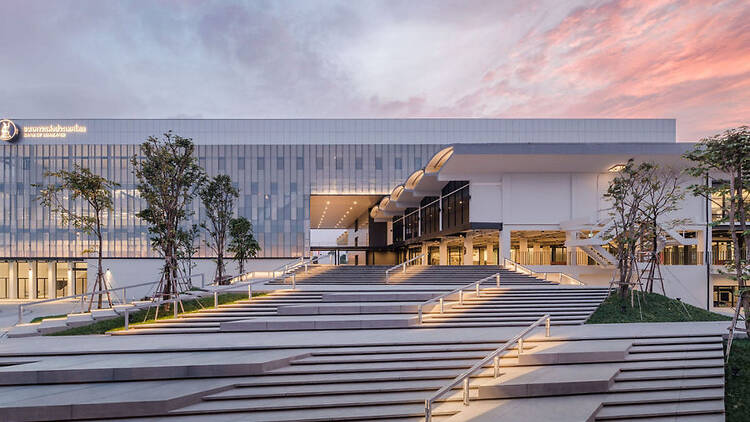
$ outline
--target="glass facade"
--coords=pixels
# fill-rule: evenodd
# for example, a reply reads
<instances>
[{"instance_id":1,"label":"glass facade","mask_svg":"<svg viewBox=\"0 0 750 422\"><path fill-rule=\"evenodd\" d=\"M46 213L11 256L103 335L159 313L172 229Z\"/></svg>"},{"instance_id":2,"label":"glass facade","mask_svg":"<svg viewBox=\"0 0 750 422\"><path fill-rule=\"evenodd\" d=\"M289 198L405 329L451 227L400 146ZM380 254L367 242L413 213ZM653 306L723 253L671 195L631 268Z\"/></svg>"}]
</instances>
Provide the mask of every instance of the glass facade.
<instances>
[{"instance_id":1,"label":"glass facade","mask_svg":"<svg viewBox=\"0 0 750 422\"><path fill-rule=\"evenodd\" d=\"M45 184L44 172L72 168L76 163L122 185L114 194L115 211L107 215L103 254L109 258L140 258L157 256L149 245L146 225L135 215L144 205L138 194L130 160L138 151L138 144L149 137L173 128L175 133L195 139L199 162L210 175L229 174L240 190L236 211L251 220L262 249L259 257L290 257L303 255L309 247L310 194L385 194L417 169L408 164L424 163L441 148L442 143L426 143L431 123L427 120L421 132L412 131L415 143L386 143L390 133L394 140L402 140L405 134L397 128L388 128L382 122L399 122L386 120L369 128L364 127L330 132L331 142L326 143L321 137L336 121L325 121L316 131L313 120L308 127L296 120L286 121L288 127L269 130L280 121L146 120L97 120L80 122L90 128L86 134L70 134L64 139L25 139L0 145L0 259L73 259L85 257L81 252L94 246L93 240L60 223L59 219L35 201L38 191L32 184ZM194 224L204 219L198 198L192 204ZM25 284L26 267L19 271L20 292L27 292L30 287ZM197 257L211 256L202 240ZM341 133L349 133L352 140L349 144L342 143ZM22 126L48 122L16 120ZM371 137L375 142L367 144L356 143ZM255 129L266 126L270 129L260 134ZM438 138L445 138L445 130L440 130ZM402 163L398 168L382 164ZM0 275L0 291L5 284ZM320 138L320 145L309 143ZM351 125L359 121L344 121ZM39 296L48 294L40 290Z\"/></svg>"}]
</instances>

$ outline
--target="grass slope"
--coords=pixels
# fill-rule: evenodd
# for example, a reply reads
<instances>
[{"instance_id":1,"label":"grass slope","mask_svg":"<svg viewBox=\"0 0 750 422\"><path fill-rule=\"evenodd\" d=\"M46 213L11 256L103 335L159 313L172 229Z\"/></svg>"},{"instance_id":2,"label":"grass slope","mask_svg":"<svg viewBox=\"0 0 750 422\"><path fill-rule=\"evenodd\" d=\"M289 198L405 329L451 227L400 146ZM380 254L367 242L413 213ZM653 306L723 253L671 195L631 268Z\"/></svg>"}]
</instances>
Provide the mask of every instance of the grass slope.
<instances>
[{"instance_id":1,"label":"grass slope","mask_svg":"<svg viewBox=\"0 0 750 422\"><path fill-rule=\"evenodd\" d=\"M734 339L732 346L729 361L725 366L725 398L726 422L737 422L750 420L750 340L746 339Z\"/></svg>"},{"instance_id":2,"label":"grass slope","mask_svg":"<svg viewBox=\"0 0 750 422\"><path fill-rule=\"evenodd\" d=\"M106 320L98 321L87 326L78 327L50 334L52 336L82 335L95 334L104 334L109 331L124 329L124 315L116 318ZM205 308L213 308L214 300L213 295L196 300L187 300L183 302L185 313L195 312ZM154 309L133 312L129 314L130 326L154 322ZM218 303L222 304L234 302L247 298L247 294L235 293L218 294ZM164 306L159 311L159 320L173 318L173 313ZM264 295L266 293L254 293L253 297ZM147 320L147 311L149 317ZM196 302L200 301L200 305Z\"/></svg>"},{"instance_id":3,"label":"grass slope","mask_svg":"<svg viewBox=\"0 0 750 422\"><path fill-rule=\"evenodd\" d=\"M640 298L640 308L636 297L635 306L631 306L630 297L624 301L625 313L621 309L623 302L619 295L613 292L599 307L585 323L590 324L621 323L658 322L718 321L730 320L730 317L712 312L654 293L636 293Z\"/></svg>"}]
</instances>

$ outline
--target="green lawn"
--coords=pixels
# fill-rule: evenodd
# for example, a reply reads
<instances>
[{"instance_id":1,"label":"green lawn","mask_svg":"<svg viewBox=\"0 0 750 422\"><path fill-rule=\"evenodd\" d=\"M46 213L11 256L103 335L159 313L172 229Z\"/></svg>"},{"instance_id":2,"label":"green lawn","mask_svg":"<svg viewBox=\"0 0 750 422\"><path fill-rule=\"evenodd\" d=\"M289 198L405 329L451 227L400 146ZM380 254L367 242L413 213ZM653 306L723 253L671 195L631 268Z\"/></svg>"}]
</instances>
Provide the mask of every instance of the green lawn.
<instances>
[{"instance_id":1,"label":"green lawn","mask_svg":"<svg viewBox=\"0 0 750 422\"><path fill-rule=\"evenodd\" d=\"M79 335L96 334L104 334L109 331L115 331L124 329L124 315L116 318L99 321L89 325L49 334L53 336ZM195 312L205 308L212 308L214 303L213 295L196 300L187 300L183 302L185 313ZM150 323L154 321L155 308L148 310L142 310L130 313L129 316L130 325L132 326L146 323ZM248 298L247 294L241 293L226 293L218 295L218 303L222 304L234 302ZM162 306L159 312L159 320L172 318L174 313L170 310L167 310L166 306ZM253 297L265 295L265 293L254 293ZM148 320L146 318L148 311ZM196 302L200 301L200 305Z\"/></svg>"},{"instance_id":2,"label":"green lawn","mask_svg":"<svg viewBox=\"0 0 750 422\"><path fill-rule=\"evenodd\" d=\"M656 293L636 293L640 298L640 307L636 298L635 306L631 306L630 297L625 301L625 313L621 308L623 302L618 294L613 292L587 320L586 324L621 323L656 322L717 321L730 320L730 317L692 306Z\"/></svg>"},{"instance_id":3,"label":"green lawn","mask_svg":"<svg viewBox=\"0 0 750 422\"><path fill-rule=\"evenodd\" d=\"M737 339L733 341L729 362L725 366L725 396L726 422L738 422L750 420L750 340L746 339Z\"/></svg>"}]
</instances>

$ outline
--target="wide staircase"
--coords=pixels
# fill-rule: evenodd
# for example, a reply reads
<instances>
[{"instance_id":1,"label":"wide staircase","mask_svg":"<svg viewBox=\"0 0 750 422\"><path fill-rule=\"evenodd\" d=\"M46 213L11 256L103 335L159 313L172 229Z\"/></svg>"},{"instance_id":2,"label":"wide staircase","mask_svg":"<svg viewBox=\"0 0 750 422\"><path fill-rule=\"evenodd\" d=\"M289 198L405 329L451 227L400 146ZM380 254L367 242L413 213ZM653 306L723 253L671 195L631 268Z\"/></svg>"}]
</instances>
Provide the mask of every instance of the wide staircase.
<instances>
[{"instance_id":1,"label":"wide staircase","mask_svg":"<svg viewBox=\"0 0 750 422\"><path fill-rule=\"evenodd\" d=\"M525 326L546 314L550 314L554 325L575 325L584 323L607 296L607 288L562 286L495 266L417 267L410 268L389 284L374 277L373 267L335 266L315 266L298 272L300 288L276 290L266 295L146 324L133 325L129 331L118 331L115 335L150 334L168 334L231 331L313 330L320 329L400 328L409 329L444 327L492 327ZM475 290L467 290L461 299L455 294L445 297L443 307L432 304L422 309L423 319L418 319L419 304L455 288L487 277L480 285L478 297ZM357 279L359 274L364 281L360 282L366 289L351 281ZM499 289L493 274L501 273Z\"/></svg>"},{"instance_id":2,"label":"wide staircase","mask_svg":"<svg viewBox=\"0 0 750 422\"><path fill-rule=\"evenodd\" d=\"M717 421L724 421L722 341L720 336L706 334L688 337L644 336L640 338L625 338L613 334L561 342L527 341L521 358L516 347L502 357L500 377L495 379L490 364L470 379L470 407L463 406L460 387L437 402L432 414L434 421L554 420L561 421ZM207 419L214 421L376 421L424 421L424 400L497 347L499 343L446 341L442 343L425 343L336 347L313 351L309 356L292 361L290 365L253 377L234 380L231 387L202 396L195 403L174 409L159 418L138 419L180 422Z\"/></svg>"}]
</instances>

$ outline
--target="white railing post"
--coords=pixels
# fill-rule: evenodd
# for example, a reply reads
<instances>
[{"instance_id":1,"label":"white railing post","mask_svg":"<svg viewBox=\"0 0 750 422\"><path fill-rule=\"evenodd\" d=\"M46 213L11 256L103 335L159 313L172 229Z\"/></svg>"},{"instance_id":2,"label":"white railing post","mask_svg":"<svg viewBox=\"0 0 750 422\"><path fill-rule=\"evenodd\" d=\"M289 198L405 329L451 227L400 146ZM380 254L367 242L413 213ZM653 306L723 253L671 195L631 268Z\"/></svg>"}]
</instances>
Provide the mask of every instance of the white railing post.
<instances>
[{"instance_id":1,"label":"white railing post","mask_svg":"<svg viewBox=\"0 0 750 422\"><path fill-rule=\"evenodd\" d=\"M444 298L441 297L439 301L440 307L440 313L443 314L444 312Z\"/></svg>"},{"instance_id":2,"label":"white railing post","mask_svg":"<svg viewBox=\"0 0 750 422\"><path fill-rule=\"evenodd\" d=\"M292 288L293 290L296 289L296 277L294 273L292 275Z\"/></svg>"},{"instance_id":3,"label":"white railing post","mask_svg":"<svg viewBox=\"0 0 750 422\"><path fill-rule=\"evenodd\" d=\"M125 331L129 330L129 309L126 308L125 310L124 321L124 329Z\"/></svg>"},{"instance_id":4,"label":"white railing post","mask_svg":"<svg viewBox=\"0 0 750 422\"><path fill-rule=\"evenodd\" d=\"M459 305L463 305L463 289L462 289L460 290L459 291Z\"/></svg>"},{"instance_id":5,"label":"white railing post","mask_svg":"<svg viewBox=\"0 0 750 422\"><path fill-rule=\"evenodd\" d=\"M479 287L480 282L478 282L475 284L476 292L476 296L479 297L480 297L480 285Z\"/></svg>"},{"instance_id":6,"label":"white railing post","mask_svg":"<svg viewBox=\"0 0 750 422\"><path fill-rule=\"evenodd\" d=\"M499 288L500 288L500 273L498 273L495 275L496 281L496 287Z\"/></svg>"},{"instance_id":7,"label":"white railing post","mask_svg":"<svg viewBox=\"0 0 750 422\"><path fill-rule=\"evenodd\" d=\"M252 300L252 284L248 284L248 300Z\"/></svg>"},{"instance_id":8,"label":"white railing post","mask_svg":"<svg viewBox=\"0 0 750 422\"><path fill-rule=\"evenodd\" d=\"M469 399L470 401L469 392L469 377L465 377L463 383L463 403L465 406L469 406Z\"/></svg>"},{"instance_id":9,"label":"white railing post","mask_svg":"<svg viewBox=\"0 0 750 422\"><path fill-rule=\"evenodd\" d=\"M421 325L422 322L422 304L418 305L418 321Z\"/></svg>"},{"instance_id":10,"label":"white railing post","mask_svg":"<svg viewBox=\"0 0 750 422\"><path fill-rule=\"evenodd\" d=\"M547 317L546 321L545 322L545 331L546 331L545 335L546 337L550 337L550 333L551 317Z\"/></svg>"},{"instance_id":11,"label":"white railing post","mask_svg":"<svg viewBox=\"0 0 750 422\"><path fill-rule=\"evenodd\" d=\"M214 291L214 307L218 307L218 292Z\"/></svg>"},{"instance_id":12,"label":"white railing post","mask_svg":"<svg viewBox=\"0 0 750 422\"><path fill-rule=\"evenodd\" d=\"M518 353L519 355L523 353L523 349L524 345L523 342L523 338L520 338L518 341Z\"/></svg>"},{"instance_id":13,"label":"white railing post","mask_svg":"<svg viewBox=\"0 0 750 422\"><path fill-rule=\"evenodd\" d=\"M496 355L494 358L494 378L498 378L499 377L500 359L499 355Z\"/></svg>"}]
</instances>

